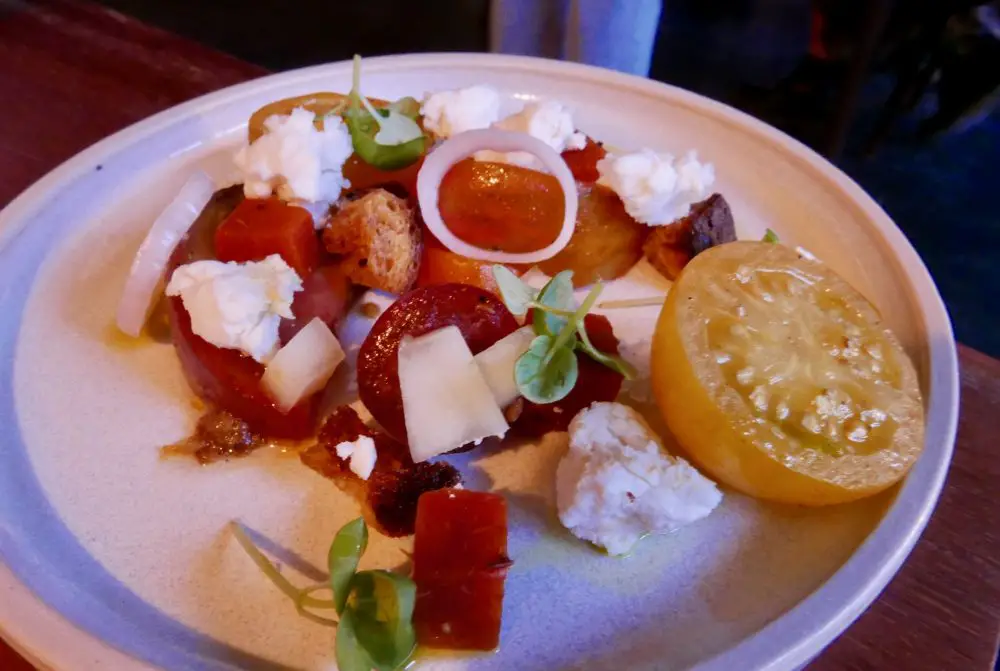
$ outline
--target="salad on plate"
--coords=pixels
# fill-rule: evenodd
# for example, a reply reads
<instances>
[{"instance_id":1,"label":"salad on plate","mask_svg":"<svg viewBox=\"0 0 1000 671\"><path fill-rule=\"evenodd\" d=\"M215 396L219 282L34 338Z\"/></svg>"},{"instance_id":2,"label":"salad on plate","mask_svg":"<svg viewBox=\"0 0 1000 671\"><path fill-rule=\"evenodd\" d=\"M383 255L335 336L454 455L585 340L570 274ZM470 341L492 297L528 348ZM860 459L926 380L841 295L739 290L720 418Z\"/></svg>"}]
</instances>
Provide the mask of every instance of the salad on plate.
<instances>
[{"instance_id":1,"label":"salad on plate","mask_svg":"<svg viewBox=\"0 0 1000 671\"><path fill-rule=\"evenodd\" d=\"M577 128L572 111L555 100L535 100L501 118L499 92L485 84L388 102L364 95L358 58L348 94L322 92L269 103L249 117L247 143L233 156L240 182L221 186L195 172L151 227L135 258L116 313L118 328L129 336L170 342L204 411L190 437L163 450L208 465L277 444L357 500L363 514L340 530L330 545L327 582L298 587L258 548L240 521L231 523L234 538L302 616L335 628L336 659L342 671L403 668L419 649L490 651L500 645L505 576L517 557L507 556L507 502L501 493L468 489L449 454L529 444L554 431L565 434L567 447L555 474L555 515L585 551L625 556L645 535L673 533L713 513L727 488L765 500L812 507L852 501L885 490L905 476L923 447L923 407L914 366L871 303L807 251L785 246L771 229L762 240L737 240L733 208L715 188L715 169L692 150L678 157L652 148L610 149ZM414 539L406 568L357 570L371 533ZM604 289L632 272L652 274L670 291L607 300ZM638 309L659 311L643 333L624 341L617 317ZM360 346L347 345L342 330L351 314L367 323Z\"/></svg>"}]
</instances>

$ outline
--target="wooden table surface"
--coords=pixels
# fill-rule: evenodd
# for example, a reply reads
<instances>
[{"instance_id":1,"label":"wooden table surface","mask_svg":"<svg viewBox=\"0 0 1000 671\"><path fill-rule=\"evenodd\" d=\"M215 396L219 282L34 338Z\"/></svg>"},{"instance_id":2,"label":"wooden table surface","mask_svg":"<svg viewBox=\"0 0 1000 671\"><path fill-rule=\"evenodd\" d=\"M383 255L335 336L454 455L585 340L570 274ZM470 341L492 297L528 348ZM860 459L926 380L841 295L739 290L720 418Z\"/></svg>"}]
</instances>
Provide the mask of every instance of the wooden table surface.
<instances>
[{"instance_id":1,"label":"wooden table surface","mask_svg":"<svg viewBox=\"0 0 1000 671\"><path fill-rule=\"evenodd\" d=\"M48 0L25 3L20 0L0 0L0 207L56 165L97 140L133 122L195 96L263 74L262 69L91 4L72 0ZM962 412L954 461L937 511L906 564L872 607L810 666L811 671L887 670L912 671L992 671L1000 634L1000 499L996 494L1000 465L995 448L1000 415L1000 361L960 345ZM32 667L0 640L0 670L27 671Z\"/></svg>"}]
</instances>

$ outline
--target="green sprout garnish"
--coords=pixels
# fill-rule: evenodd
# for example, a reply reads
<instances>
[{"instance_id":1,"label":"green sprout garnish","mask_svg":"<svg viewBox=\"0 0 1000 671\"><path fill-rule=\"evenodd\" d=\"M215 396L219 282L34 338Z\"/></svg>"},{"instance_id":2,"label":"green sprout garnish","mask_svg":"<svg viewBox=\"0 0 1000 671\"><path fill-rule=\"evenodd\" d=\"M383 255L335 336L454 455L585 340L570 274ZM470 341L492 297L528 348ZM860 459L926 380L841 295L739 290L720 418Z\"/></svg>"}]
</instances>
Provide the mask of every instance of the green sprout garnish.
<instances>
[{"instance_id":1,"label":"green sprout garnish","mask_svg":"<svg viewBox=\"0 0 1000 671\"><path fill-rule=\"evenodd\" d=\"M343 526L335 537L328 553L329 581L304 588L294 586L256 546L241 526L235 521L230 524L233 533L240 545L268 579L293 601L299 614L319 624L337 627L336 644L336 661L340 671L394 671L403 667L411 658L417 644L412 621L416 591L415 583L407 577L383 570L356 571L360 560L367 547L368 529L363 519L359 518ZM334 610L340 619L336 620L315 614L313 610ZM311 596L318 591L330 591L333 599L322 599Z\"/></svg>"},{"instance_id":2,"label":"green sprout garnish","mask_svg":"<svg viewBox=\"0 0 1000 671\"><path fill-rule=\"evenodd\" d=\"M377 109L361 94L360 83L361 58L355 54L352 89L349 95L349 104L343 115L351 135L353 147L358 156L367 163L382 170L398 170L412 164L422 156L426 149L427 139L417 121L420 104L409 96L390 104L386 109Z\"/></svg>"},{"instance_id":3,"label":"green sprout garnish","mask_svg":"<svg viewBox=\"0 0 1000 671\"><path fill-rule=\"evenodd\" d=\"M780 240L778 236L772 229L768 228L765 234L762 239L763 242L774 243L779 243Z\"/></svg>"},{"instance_id":4,"label":"green sprout garnish","mask_svg":"<svg viewBox=\"0 0 1000 671\"><path fill-rule=\"evenodd\" d=\"M578 308L573 294L572 271L562 271L555 276L537 293L505 266L494 264L492 271L506 306L514 315L523 315L533 309L532 327L536 335L526 352L519 357L515 364L514 375L519 392L529 401L539 404L554 403L566 397L576 384L578 377L578 365L575 350L582 351L596 361L621 374L627 379L632 379L635 374L633 367L617 355L601 352L591 343L585 327L585 318L594 305L604 286L600 283L596 284Z\"/></svg>"}]
</instances>

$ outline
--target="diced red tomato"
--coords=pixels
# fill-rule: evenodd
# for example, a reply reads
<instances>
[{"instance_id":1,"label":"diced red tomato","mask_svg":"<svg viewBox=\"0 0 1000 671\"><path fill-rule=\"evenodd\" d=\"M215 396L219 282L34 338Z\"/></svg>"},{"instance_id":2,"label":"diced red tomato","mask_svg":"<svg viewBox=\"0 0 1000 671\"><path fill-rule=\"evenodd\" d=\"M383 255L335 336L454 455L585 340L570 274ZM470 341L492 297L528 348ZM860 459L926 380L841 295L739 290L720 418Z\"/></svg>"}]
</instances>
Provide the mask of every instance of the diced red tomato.
<instances>
[{"instance_id":1,"label":"diced red tomato","mask_svg":"<svg viewBox=\"0 0 1000 671\"><path fill-rule=\"evenodd\" d=\"M511 562L507 555L507 514L505 498L496 494L455 489L444 489L423 493L418 502L413 555L413 576L417 589L413 621L418 644L435 648L466 650L492 650L499 645L505 577Z\"/></svg>"},{"instance_id":2,"label":"diced red tomato","mask_svg":"<svg viewBox=\"0 0 1000 671\"><path fill-rule=\"evenodd\" d=\"M217 259L224 262L232 261L241 262L261 260L272 254L277 254L303 278L318 266L320 249L311 214L304 209L284 202L276 198L244 200L215 231L214 244Z\"/></svg>"},{"instance_id":3,"label":"diced red tomato","mask_svg":"<svg viewBox=\"0 0 1000 671\"><path fill-rule=\"evenodd\" d=\"M346 274L337 266L322 266L303 278L303 289L296 293L292 306L292 311L295 316L293 320L283 319L279 327L279 334L282 344L286 343L300 330L316 317L322 319L332 330L346 313L351 297L351 286Z\"/></svg>"},{"instance_id":4,"label":"diced red tomato","mask_svg":"<svg viewBox=\"0 0 1000 671\"><path fill-rule=\"evenodd\" d=\"M193 333L188 314L179 297L169 298L171 317L171 327L174 344L189 384L199 397L247 422L251 429L269 438L301 439L313 435L317 422L321 394L315 394L303 400L286 414L278 410L259 384L265 367L236 350L218 348Z\"/></svg>"},{"instance_id":5,"label":"diced red tomato","mask_svg":"<svg viewBox=\"0 0 1000 671\"><path fill-rule=\"evenodd\" d=\"M600 175L597 169L597 163L606 156L607 152L601 144L588 137L584 149L563 151L562 157L567 164L576 180L580 182L590 183L598 181Z\"/></svg>"},{"instance_id":6,"label":"diced red tomato","mask_svg":"<svg viewBox=\"0 0 1000 671\"><path fill-rule=\"evenodd\" d=\"M556 239L561 228L565 211L564 196L560 184L554 176L534 170L508 164L478 161L467 159L455 164L444 177L440 186L439 205L442 218L450 230L459 238L478 247L514 253L523 253L542 249Z\"/></svg>"},{"instance_id":7,"label":"diced red tomato","mask_svg":"<svg viewBox=\"0 0 1000 671\"><path fill-rule=\"evenodd\" d=\"M405 336L417 336L451 325L458 327L473 354L479 353L518 328L517 321L497 296L474 286L459 284L446 284L414 289L400 298L378 318L359 350L357 366L357 379L360 399L378 423L392 436L406 444L406 431L398 373L398 351L400 340Z\"/></svg>"},{"instance_id":8,"label":"diced red tomato","mask_svg":"<svg viewBox=\"0 0 1000 671\"><path fill-rule=\"evenodd\" d=\"M565 431L576 414L594 402L615 400L619 393L624 378L621 374L596 361L579 350L576 354L578 362L578 376L576 384L569 394L558 402L547 404L535 404L525 400L522 412L512 427L520 436L539 437L551 431ZM618 341L607 318L601 315L589 314L585 317L585 327L591 343L602 352L618 354Z\"/></svg>"}]
</instances>

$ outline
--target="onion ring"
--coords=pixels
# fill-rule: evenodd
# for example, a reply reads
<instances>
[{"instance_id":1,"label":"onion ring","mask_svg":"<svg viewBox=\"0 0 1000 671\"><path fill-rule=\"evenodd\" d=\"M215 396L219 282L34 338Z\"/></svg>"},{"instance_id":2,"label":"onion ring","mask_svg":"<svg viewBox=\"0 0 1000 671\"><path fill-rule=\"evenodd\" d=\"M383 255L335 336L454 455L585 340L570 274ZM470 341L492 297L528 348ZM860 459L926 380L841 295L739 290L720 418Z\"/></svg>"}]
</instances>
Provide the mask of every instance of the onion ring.
<instances>
[{"instance_id":1,"label":"onion ring","mask_svg":"<svg viewBox=\"0 0 1000 671\"><path fill-rule=\"evenodd\" d=\"M138 337L147 318L153 296L161 282L170 257L181 240L209 202L215 192L215 184L204 172L198 171L187 180L177 195L152 224L133 261L118 307L116 319L118 328L129 336Z\"/></svg>"},{"instance_id":2,"label":"onion ring","mask_svg":"<svg viewBox=\"0 0 1000 671\"><path fill-rule=\"evenodd\" d=\"M575 229L578 201L575 181L569 168L559 153L543 142L527 134L493 129L468 131L452 136L428 154L418 174L417 183L417 194L422 216L427 227L442 244L452 252L471 259L502 264L529 264L541 262L555 256L567 246ZM453 165L479 151L486 149L500 151L525 151L537 157L559 182L564 194L564 218L560 232L554 241L542 249L525 253L510 253L480 248L463 241L450 231L442 218L439 207L439 191L442 180Z\"/></svg>"}]
</instances>

